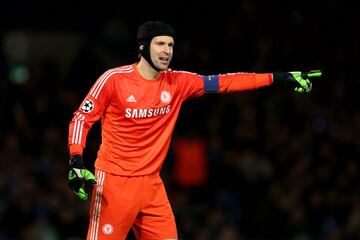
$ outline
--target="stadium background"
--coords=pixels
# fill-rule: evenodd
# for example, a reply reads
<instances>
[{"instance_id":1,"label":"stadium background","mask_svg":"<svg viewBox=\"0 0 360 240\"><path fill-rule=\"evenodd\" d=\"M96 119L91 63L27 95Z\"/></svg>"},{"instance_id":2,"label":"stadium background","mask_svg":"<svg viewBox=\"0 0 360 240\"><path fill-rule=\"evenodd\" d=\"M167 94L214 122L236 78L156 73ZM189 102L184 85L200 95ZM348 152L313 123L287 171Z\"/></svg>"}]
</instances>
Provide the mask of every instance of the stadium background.
<instances>
[{"instance_id":1,"label":"stadium background","mask_svg":"<svg viewBox=\"0 0 360 240\"><path fill-rule=\"evenodd\" d=\"M162 173L177 220L180 239L360 239L359 149L360 121L358 90L360 86L358 10L344 1L301 1L280 3L245 0L230 4L195 6L179 2L150 2L125 5L121 2L84 3L15 1L4 3L0 10L0 98L1 114L0 137L0 239L84 239L88 218L88 203L77 200L67 186L67 128L73 112L98 76L107 68L135 62L137 58L135 38L138 25L147 20L158 19L168 21L177 31L173 68L207 74L234 72L264 72L319 69L323 70L323 78L314 81L313 91L308 95L301 96L280 88L267 88L252 92L219 96L213 95L185 102L174 135L174 140L184 139L185 145L192 149L189 155L182 149L174 151L175 143L167 158ZM206 168L200 177L188 184L181 177L181 158L185 158L198 156ZM99 124L89 134L85 156L86 164L91 168L99 142Z\"/></svg>"}]
</instances>

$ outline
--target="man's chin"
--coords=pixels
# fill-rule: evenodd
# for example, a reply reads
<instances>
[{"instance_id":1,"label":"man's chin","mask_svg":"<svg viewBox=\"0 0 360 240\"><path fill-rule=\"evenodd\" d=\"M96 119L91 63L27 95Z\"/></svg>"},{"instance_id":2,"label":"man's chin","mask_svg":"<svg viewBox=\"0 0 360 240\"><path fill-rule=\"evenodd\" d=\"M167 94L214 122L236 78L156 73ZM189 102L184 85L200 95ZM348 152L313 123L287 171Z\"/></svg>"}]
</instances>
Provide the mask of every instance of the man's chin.
<instances>
[{"instance_id":1,"label":"man's chin","mask_svg":"<svg viewBox=\"0 0 360 240\"><path fill-rule=\"evenodd\" d=\"M160 71L164 71L168 69L169 67L169 65L162 65L158 66L158 68Z\"/></svg>"}]
</instances>

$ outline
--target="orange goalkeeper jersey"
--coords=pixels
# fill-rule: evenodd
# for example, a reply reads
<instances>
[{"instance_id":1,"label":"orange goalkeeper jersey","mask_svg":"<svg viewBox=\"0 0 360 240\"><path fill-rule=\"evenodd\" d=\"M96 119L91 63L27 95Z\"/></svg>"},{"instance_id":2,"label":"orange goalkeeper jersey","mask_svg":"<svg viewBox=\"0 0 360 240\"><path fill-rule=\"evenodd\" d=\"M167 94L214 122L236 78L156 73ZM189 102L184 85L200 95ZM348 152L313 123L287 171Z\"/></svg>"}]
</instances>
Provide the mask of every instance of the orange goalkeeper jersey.
<instances>
[{"instance_id":1,"label":"orange goalkeeper jersey","mask_svg":"<svg viewBox=\"0 0 360 240\"><path fill-rule=\"evenodd\" d=\"M127 176L137 176L158 173L161 168L169 148L171 138L181 105L187 99L204 95L204 76L189 72L168 70L162 72L156 80L145 80L137 70L136 63L111 69L101 75L94 84L73 117L69 125L68 141L70 154L81 154L86 144L86 137L94 122L101 120L101 143L95 163L96 168L113 174ZM219 93L226 93L254 89L272 84L272 74L238 73L217 75Z\"/></svg>"}]
</instances>

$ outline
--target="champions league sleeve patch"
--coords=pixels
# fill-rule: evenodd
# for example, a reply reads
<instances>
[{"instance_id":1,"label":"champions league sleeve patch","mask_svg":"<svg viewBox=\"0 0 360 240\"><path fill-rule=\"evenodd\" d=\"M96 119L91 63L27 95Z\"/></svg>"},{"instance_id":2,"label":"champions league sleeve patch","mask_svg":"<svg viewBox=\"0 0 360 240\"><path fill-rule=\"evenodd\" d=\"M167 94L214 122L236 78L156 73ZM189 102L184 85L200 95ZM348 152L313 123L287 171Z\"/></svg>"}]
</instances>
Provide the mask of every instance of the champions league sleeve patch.
<instances>
[{"instance_id":1,"label":"champions league sleeve patch","mask_svg":"<svg viewBox=\"0 0 360 240\"><path fill-rule=\"evenodd\" d=\"M93 101L89 99L85 99L85 100L82 105L81 107L81 111L86 112L84 113L88 113L90 112L94 109L94 105Z\"/></svg>"}]
</instances>

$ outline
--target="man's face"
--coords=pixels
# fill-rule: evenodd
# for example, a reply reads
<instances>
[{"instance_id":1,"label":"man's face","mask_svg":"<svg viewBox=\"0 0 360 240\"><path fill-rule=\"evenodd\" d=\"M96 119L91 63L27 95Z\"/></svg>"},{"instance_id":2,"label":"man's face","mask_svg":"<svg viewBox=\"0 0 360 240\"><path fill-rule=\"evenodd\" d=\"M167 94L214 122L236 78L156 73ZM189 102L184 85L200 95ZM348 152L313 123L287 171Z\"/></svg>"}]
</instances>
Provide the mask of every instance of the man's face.
<instances>
[{"instance_id":1,"label":"man's face","mask_svg":"<svg viewBox=\"0 0 360 240\"><path fill-rule=\"evenodd\" d=\"M174 40L173 37L167 36L158 36L153 38L150 44L150 53L151 59L154 65L160 70L164 70L168 69L169 66L172 59L173 53Z\"/></svg>"}]
</instances>

